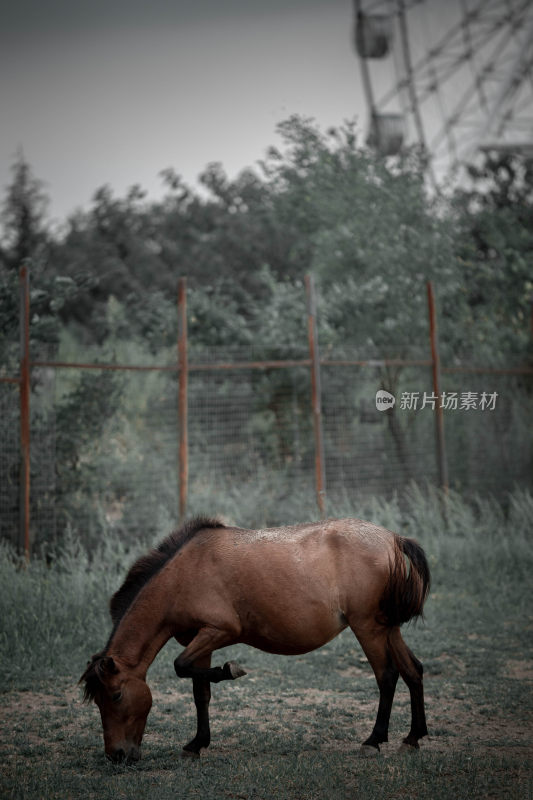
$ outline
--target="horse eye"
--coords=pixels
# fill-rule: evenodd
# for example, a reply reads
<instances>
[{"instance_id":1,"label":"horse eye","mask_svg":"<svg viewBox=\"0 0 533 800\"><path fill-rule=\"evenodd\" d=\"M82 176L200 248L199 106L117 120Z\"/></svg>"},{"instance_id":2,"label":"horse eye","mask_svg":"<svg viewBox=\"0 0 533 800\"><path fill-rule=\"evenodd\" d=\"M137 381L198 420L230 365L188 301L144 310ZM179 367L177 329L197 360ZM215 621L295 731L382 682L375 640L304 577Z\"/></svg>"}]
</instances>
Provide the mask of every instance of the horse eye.
<instances>
[{"instance_id":1,"label":"horse eye","mask_svg":"<svg viewBox=\"0 0 533 800\"><path fill-rule=\"evenodd\" d=\"M122 692L120 691L116 692L110 697L113 703L119 702L122 697Z\"/></svg>"}]
</instances>

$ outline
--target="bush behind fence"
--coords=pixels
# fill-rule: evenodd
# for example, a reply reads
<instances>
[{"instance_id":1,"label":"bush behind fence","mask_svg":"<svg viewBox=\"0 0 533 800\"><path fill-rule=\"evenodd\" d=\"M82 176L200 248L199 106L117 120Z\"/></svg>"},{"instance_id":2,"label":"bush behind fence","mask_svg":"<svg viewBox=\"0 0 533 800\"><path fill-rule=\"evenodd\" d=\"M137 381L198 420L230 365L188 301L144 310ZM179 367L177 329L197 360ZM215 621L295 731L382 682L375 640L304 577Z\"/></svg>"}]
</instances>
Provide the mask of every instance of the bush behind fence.
<instances>
[{"instance_id":1,"label":"bush behind fence","mask_svg":"<svg viewBox=\"0 0 533 800\"><path fill-rule=\"evenodd\" d=\"M178 382L176 372L105 372L48 368L33 376L31 427L31 536L33 547L52 541L68 527L78 531L90 547L106 532L149 539L157 531L176 524L178 516ZM315 445L312 422L310 369L307 365L282 368L205 370L190 373L188 389L189 511L228 514L241 524L236 495L255 497L255 525L287 521L293 512L310 517L317 515L314 493ZM434 412L430 406L409 410L400 406L403 394L432 395L430 367L399 367L393 376L381 366L322 366L322 411L326 492L330 505L372 494L387 496L402 492L411 482L438 484ZM492 494L501 499L515 486L531 486L533 442L531 428L532 397L520 376L463 373L443 376L443 392L497 393L494 409L459 409L445 411L445 430L450 486L466 493ZM17 386L0 384L0 523L2 536L16 542L19 529L19 419ZM258 355L217 349L205 356L204 364L251 360ZM396 405L385 413L376 409L375 394L383 386L395 389Z\"/></svg>"},{"instance_id":2,"label":"bush behind fence","mask_svg":"<svg viewBox=\"0 0 533 800\"><path fill-rule=\"evenodd\" d=\"M509 371L470 366L442 367L438 400L435 404L434 357L422 343L392 343L387 353L361 353L348 343L319 355L311 333L307 347L302 323L302 347L200 348L187 346L185 284L181 281L178 308L181 350L160 348L157 359L140 343L114 340L111 348L93 349L82 364L80 344L66 339L55 353L51 347L21 351L21 379L14 378L14 346L4 350L11 360L0 372L0 536L20 545L22 518L34 548L52 543L68 529L76 530L89 548L110 531L118 536L151 539L154 533L177 524L186 490L188 513L225 514L239 524L267 525L316 516L317 462L325 482L325 507L351 507L364 496L401 494L410 483L437 485L442 482L442 454L436 438L436 410L443 393L457 401L444 411L444 436L450 486L466 494L490 494L501 500L516 486L530 488L533 471L533 369ZM30 392L30 507L24 512L21 457L22 390L25 358ZM385 390L395 397L395 405L384 411L376 408L376 391ZM187 431L188 464L185 471L179 430ZM314 298L308 283L308 320L316 320ZM183 401L189 400L186 429ZM320 392L312 379L319 372ZM31 341L27 313L26 340ZM181 362L188 349L188 368ZM317 439L317 413L321 436Z\"/></svg>"}]
</instances>

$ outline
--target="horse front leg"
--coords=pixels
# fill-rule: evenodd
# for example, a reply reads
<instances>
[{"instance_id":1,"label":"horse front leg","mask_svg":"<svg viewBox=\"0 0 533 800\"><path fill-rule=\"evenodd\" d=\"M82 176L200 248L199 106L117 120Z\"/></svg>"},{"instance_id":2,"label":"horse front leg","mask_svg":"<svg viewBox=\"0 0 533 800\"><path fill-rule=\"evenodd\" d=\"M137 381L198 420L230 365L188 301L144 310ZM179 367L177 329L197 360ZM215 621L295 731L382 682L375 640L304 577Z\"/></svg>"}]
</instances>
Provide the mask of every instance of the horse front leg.
<instances>
[{"instance_id":1,"label":"horse front leg","mask_svg":"<svg viewBox=\"0 0 533 800\"><path fill-rule=\"evenodd\" d=\"M192 678L193 684L193 693L197 714L197 731L195 737L183 747L182 755L198 757L202 748L207 748L210 743L209 704L211 697L210 682L218 683L223 680L233 680L247 673L235 662L226 662L223 667L211 668L211 655L214 641L223 641L219 635L214 637L211 631L202 629L193 639L181 654L175 659L174 664L176 675L180 678ZM219 648L225 644L217 644Z\"/></svg>"},{"instance_id":2,"label":"horse front leg","mask_svg":"<svg viewBox=\"0 0 533 800\"><path fill-rule=\"evenodd\" d=\"M211 691L210 682L207 678L196 676L192 678L193 686L193 693L197 716L197 729L196 734L193 739L184 746L182 752L183 756L187 756L199 757L201 748L207 748L210 743L209 706L211 696ZM210 655L197 664L200 669L208 670L210 666L211 657Z\"/></svg>"},{"instance_id":3,"label":"horse front leg","mask_svg":"<svg viewBox=\"0 0 533 800\"><path fill-rule=\"evenodd\" d=\"M207 668L199 666L206 658L211 656L212 652L223 647L233 644L237 641L238 631L232 630L230 626L225 630L207 625L198 630L190 641L181 637L176 637L179 643L188 644L183 651L174 661L174 666L177 676L181 678L191 678L195 677L203 678L215 683L225 680L233 680L247 673L235 662L226 662L223 667Z\"/></svg>"},{"instance_id":4,"label":"horse front leg","mask_svg":"<svg viewBox=\"0 0 533 800\"><path fill-rule=\"evenodd\" d=\"M225 680L234 680L247 674L245 670L236 662L232 661L226 662L223 667L205 668L199 668L195 666L186 666L179 663L180 656L174 660L174 666L177 677L182 678L191 678L201 680L205 680L209 683L218 683Z\"/></svg>"}]
</instances>

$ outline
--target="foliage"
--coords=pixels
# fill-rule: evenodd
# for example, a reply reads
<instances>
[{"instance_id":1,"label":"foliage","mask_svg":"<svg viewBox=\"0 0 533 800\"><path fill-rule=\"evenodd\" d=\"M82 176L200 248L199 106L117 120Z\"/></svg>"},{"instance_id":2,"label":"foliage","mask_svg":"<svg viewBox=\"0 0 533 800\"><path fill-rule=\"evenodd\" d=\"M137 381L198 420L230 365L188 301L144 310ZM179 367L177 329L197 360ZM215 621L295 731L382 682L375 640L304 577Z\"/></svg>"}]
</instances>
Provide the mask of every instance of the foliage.
<instances>
[{"instance_id":1,"label":"foliage","mask_svg":"<svg viewBox=\"0 0 533 800\"><path fill-rule=\"evenodd\" d=\"M13 180L7 188L0 217L3 224L0 252L0 330L2 334L0 341L0 358L9 361L13 356L14 347L19 335L19 306L18 273L20 267L25 264L30 270L31 348L57 343L63 322L62 313L64 308L75 303L84 287L93 283L91 276L86 273L77 276L77 280L57 269L54 254L58 243L49 229L46 217L48 201L43 182L35 177L23 154L19 152L12 166Z\"/></svg>"},{"instance_id":2,"label":"foliage","mask_svg":"<svg viewBox=\"0 0 533 800\"><path fill-rule=\"evenodd\" d=\"M462 291L468 312L464 328L470 332L472 347L482 357L496 362L505 360L520 361L532 358L531 332L528 325L533 297L533 280L531 270L531 260L533 256L533 229L531 223L533 212L533 160L515 155L488 152L480 167L470 167L471 186L456 193L454 204L459 234L456 248L463 275Z\"/></svg>"},{"instance_id":3,"label":"foliage","mask_svg":"<svg viewBox=\"0 0 533 800\"><path fill-rule=\"evenodd\" d=\"M391 165L358 146L355 126L347 123L323 134L311 120L293 116L279 126L283 147L269 149L258 170L247 169L230 181L220 164L209 164L200 177L202 195L189 188L171 167L160 173L168 192L162 202L148 203L142 189L134 184L123 199L115 197L107 185L96 190L91 209L71 215L61 233L45 233L52 276L69 276L72 288L58 297L56 309L43 296L40 301L84 341L105 341L107 334L106 303L114 295L127 310L125 326L156 346L170 342L177 278L184 275L189 278L194 332L202 345L249 344L248 326L278 345L290 340L293 314L286 314L273 325L270 315L309 271L317 277L321 306L321 338L326 345L339 346L350 340L368 352L393 347L397 354L427 337L425 282L433 279L439 301L441 345L444 359L488 357L494 362L523 359L528 347L527 303L533 287L527 269L533 247L529 222L533 195L529 162L504 156L489 156L482 168L472 170L472 189L457 188L449 204L426 196L421 165L413 153ZM18 211L22 194L33 237L45 235L43 188L22 159L13 166L15 177L4 202L5 253L12 264L18 258L16 241L27 238L27 226ZM61 287L37 285L37 292L59 292Z\"/></svg>"},{"instance_id":4,"label":"foliage","mask_svg":"<svg viewBox=\"0 0 533 800\"><path fill-rule=\"evenodd\" d=\"M48 201L43 182L34 176L32 170L23 153L20 149L12 166L12 183L8 186L0 214L0 219L3 225L2 246L0 250L0 265L11 271L16 270L30 259L39 264L45 259L49 240L46 222L46 214Z\"/></svg>"}]
</instances>

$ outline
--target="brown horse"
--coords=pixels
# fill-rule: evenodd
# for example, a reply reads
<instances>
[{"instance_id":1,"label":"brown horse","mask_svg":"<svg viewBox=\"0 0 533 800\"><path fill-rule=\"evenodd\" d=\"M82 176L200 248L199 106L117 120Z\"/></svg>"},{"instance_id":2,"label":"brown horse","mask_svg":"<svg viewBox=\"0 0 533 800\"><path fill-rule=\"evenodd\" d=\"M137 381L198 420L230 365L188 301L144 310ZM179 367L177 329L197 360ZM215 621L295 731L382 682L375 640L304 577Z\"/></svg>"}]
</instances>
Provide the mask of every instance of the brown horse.
<instances>
[{"instance_id":1,"label":"brown horse","mask_svg":"<svg viewBox=\"0 0 533 800\"><path fill-rule=\"evenodd\" d=\"M418 740L427 734L422 683L422 666L403 641L399 625L420 614L429 589L430 574L424 552L417 543L382 528L356 519L331 520L282 528L251 530L229 527L210 519L194 519L133 565L110 605L114 627L104 650L93 657L79 682L85 681L85 700L95 700L101 714L106 756L115 761L136 761L140 756L140 746L152 699L145 678L150 664L171 636L186 648L173 663L178 677L192 678L197 715L197 734L184 748L184 753L196 755L210 744L209 714L210 683L233 679L246 674L234 661L211 669L211 656L214 650L239 642L273 653L287 655L302 654L321 647L349 625L360 643L374 671L380 694L376 723L362 750L377 754L381 742L387 741L390 713L397 680L400 674L411 692L411 728L402 745L418 749Z\"/></svg>"}]
</instances>

